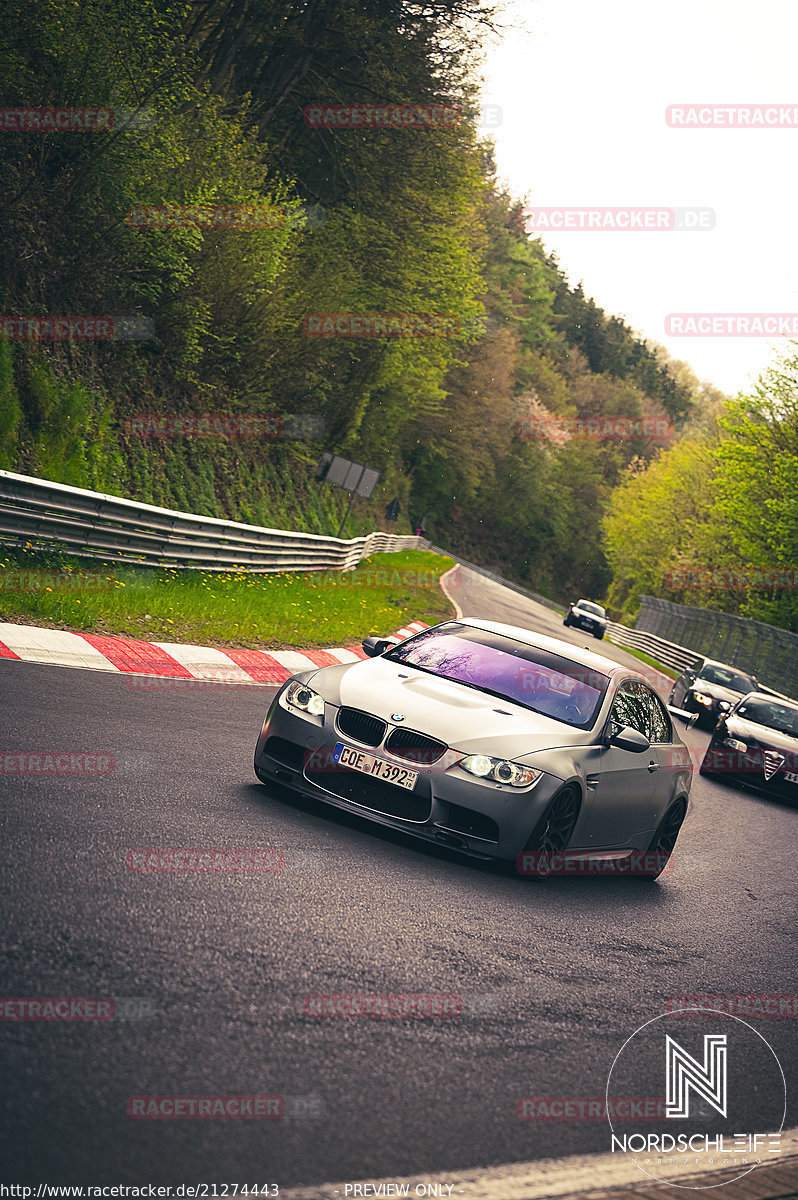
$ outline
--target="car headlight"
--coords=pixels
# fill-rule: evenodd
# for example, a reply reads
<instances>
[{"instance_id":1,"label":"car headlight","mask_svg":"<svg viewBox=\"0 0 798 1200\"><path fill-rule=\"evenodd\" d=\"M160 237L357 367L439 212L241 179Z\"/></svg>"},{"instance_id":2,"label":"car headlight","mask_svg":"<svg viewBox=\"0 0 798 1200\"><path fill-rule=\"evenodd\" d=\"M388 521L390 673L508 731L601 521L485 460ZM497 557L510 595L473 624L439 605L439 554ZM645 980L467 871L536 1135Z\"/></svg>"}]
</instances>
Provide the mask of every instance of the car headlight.
<instances>
[{"instance_id":1,"label":"car headlight","mask_svg":"<svg viewBox=\"0 0 798 1200\"><path fill-rule=\"evenodd\" d=\"M314 716L323 716L325 704L323 697L305 684L294 682L286 690L284 697L287 704L291 707Z\"/></svg>"},{"instance_id":2,"label":"car headlight","mask_svg":"<svg viewBox=\"0 0 798 1200\"><path fill-rule=\"evenodd\" d=\"M514 787L527 787L537 782L542 775L541 771L506 760L502 760L481 754L467 756L458 764L470 773L480 778L492 779L499 783L507 784Z\"/></svg>"},{"instance_id":3,"label":"car headlight","mask_svg":"<svg viewBox=\"0 0 798 1200\"><path fill-rule=\"evenodd\" d=\"M748 748L746 743L732 737L727 737L723 742L724 745L740 752L746 752Z\"/></svg>"},{"instance_id":4,"label":"car headlight","mask_svg":"<svg viewBox=\"0 0 798 1200\"><path fill-rule=\"evenodd\" d=\"M712 706L714 698L708 694L696 691L693 694L696 701L706 706Z\"/></svg>"}]
</instances>

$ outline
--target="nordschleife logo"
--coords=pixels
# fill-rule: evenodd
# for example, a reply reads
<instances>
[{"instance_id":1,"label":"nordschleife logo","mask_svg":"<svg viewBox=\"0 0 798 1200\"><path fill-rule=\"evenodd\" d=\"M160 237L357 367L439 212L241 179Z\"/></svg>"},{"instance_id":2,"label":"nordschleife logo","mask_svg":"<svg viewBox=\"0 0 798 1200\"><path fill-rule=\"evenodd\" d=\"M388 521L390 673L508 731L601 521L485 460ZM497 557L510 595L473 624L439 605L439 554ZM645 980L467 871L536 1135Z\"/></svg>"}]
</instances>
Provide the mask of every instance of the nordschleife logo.
<instances>
[{"instance_id":1,"label":"nordschleife logo","mask_svg":"<svg viewBox=\"0 0 798 1200\"><path fill-rule=\"evenodd\" d=\"M760 1164L777 1162L786 1112L785 1074L772 1047L758 1031L740 1018L708 1009L691 1009L691 1017L680 1011L654 1017L635 1030L615 1056L608 1076L605 1100L610 1132L610 1152L628 1158L647 1178L688 1189L701 1190L737 1180ZM624 1123L622 1132L616 1130L612 1120L624 1097L647 1096L661 1102L648 1107L646 1116ZM713 1182L713 1175L720 1169L724 1174Z\"/></svg>"},{"instance_id":2,"label":"nordschleife logo","mask_svg":"<svg viewBox=\"0 0 798 1200\"><path fill-rule=\"evenodd\" d=\"M678 1043L668 1035L665 1036L666 1052L666 1119L688 1118L690 1091L703 1098L725 1118L727 1114L727 1038L725 1034L706 1034L704 1038L704 1048L703 1063L699 1063Z\"/></svg>"}]
</instances>

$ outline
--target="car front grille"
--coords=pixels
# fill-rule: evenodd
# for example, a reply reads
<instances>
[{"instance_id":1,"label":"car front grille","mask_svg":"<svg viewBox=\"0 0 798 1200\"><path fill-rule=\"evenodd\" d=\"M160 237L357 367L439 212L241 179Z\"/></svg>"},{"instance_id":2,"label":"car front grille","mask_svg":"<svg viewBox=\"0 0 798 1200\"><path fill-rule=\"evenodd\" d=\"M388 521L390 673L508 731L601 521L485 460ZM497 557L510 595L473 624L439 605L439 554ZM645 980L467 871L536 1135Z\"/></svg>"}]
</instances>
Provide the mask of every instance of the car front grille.
<instances>
[{"instance_id":1,"label":"car front grille","mask_svg":"<svg viewBox=\"0 0 798 1200\"><path fill-rule=\"evenodd\" d=\"M363 744L375 747L380 745L387 729L387 723L364 711L343 706L338 710L337 725L339 732Z\"/></svg>"},{"instance_id":2,"label":"car front grille","mask_svg":"<svg viewBox=\"0 0 798 1200\"><path fill-rule=\"evenodd\" d=\"M387 740L386 747L392 754L414 764L429 765L438 761L445 752L447 748L446 744L413 730L401 728L394 728Z\"/></svg>"},{"instance_id":3,"label":"car front grille","mask_svg":"<svg viewBox=\"0 0 798 1200\"><path fill-rule=\"evenodd\" d=\"M427 794L412 792L377 779L372 779L355 772L340 770L324 772L307 770L306 777L309 781L343 799L367 809L415 823L424 823L429 819L431 808L431 797L426 788Z\"/></svg>"}]
</instances>

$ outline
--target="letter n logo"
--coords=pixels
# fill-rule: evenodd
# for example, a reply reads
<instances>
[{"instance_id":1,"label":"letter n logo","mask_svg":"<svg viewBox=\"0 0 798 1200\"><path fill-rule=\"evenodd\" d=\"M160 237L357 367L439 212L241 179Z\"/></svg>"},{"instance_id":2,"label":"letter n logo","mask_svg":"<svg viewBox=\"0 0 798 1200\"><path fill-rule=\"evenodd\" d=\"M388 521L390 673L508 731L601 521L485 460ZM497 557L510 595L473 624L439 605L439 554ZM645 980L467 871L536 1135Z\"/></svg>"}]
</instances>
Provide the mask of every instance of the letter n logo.
<instances>
[{"instance_id":1,"label":"letter n logo","mask_svg":"<svg viewBox=\"0 0 798 1200\"><path fill-rule=\"evenodd\" d=\"M704 1063L700 1063L689 1054L673 1039L666 1035L666 1118L685 1118L689 1116L689 1092L691 1088L699 1096L704 1099L723 1117L727 1117L727 1035L715 1034L704 1035Z\"/></svg>"}]
</instances>

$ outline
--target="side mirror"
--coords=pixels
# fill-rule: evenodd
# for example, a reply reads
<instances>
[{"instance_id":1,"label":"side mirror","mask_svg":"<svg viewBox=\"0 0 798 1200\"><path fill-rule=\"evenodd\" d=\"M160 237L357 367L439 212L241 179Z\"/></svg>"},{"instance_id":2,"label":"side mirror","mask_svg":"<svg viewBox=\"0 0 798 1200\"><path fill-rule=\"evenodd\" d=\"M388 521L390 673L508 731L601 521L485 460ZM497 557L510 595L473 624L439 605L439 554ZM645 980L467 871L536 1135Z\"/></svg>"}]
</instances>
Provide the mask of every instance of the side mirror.
<instances>
[{"instance_id":1,"label":"side mirror","mask_svg":"<svg viewBox=\"0 0 798 1200\"><path fill-rule=\"evenodd\" d=\"M650 748L650 741L641 733L628 726L623 728L610 738L610 744L632 753L642 753L646 751Z\"/></svg>"},{"instance_id":2,"label":"side mirror","mask_svg":"<svg viewBox=\"0 0 798 1200\"><path fill-rule=\"evenodd\" d=\"M698 714L669 705L668 710L671 714L684 721L691 726L698 720Z\"/></svg>"},{"instance_id":3,"label":"side mirror","mask_svg":"<svg viewBox=\"0 0 798 1200\"><path fill-rule=\"evenodd\" d=\"M368 657L374 657L382 654L395 643L387 639L381 639L374 636L368 636L362 642L362 649Z\"/></svg>"}]
</instances>

